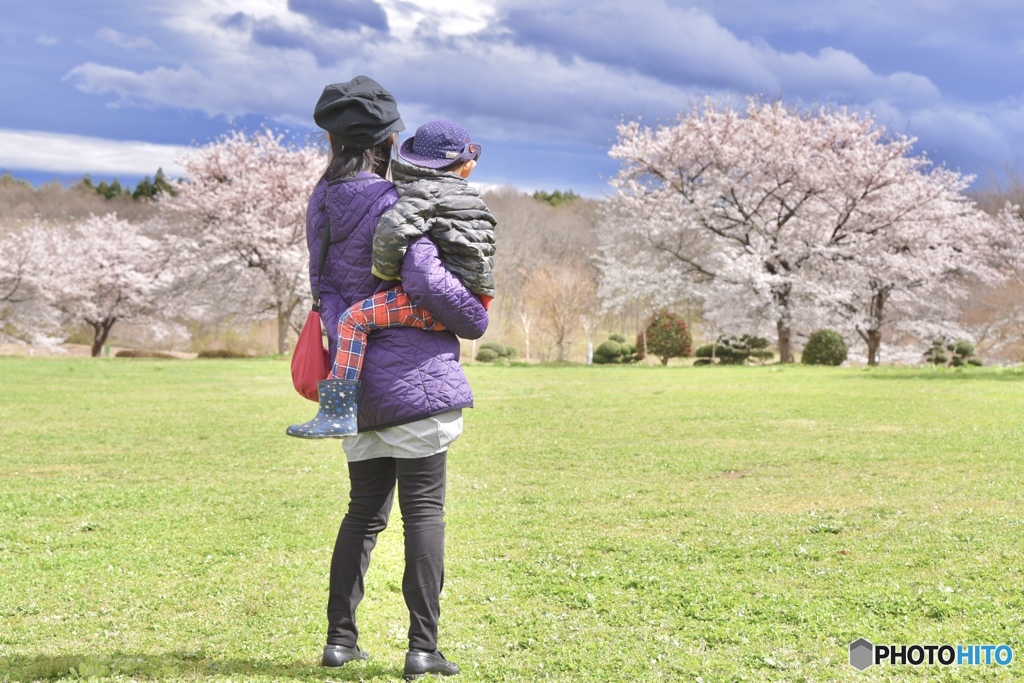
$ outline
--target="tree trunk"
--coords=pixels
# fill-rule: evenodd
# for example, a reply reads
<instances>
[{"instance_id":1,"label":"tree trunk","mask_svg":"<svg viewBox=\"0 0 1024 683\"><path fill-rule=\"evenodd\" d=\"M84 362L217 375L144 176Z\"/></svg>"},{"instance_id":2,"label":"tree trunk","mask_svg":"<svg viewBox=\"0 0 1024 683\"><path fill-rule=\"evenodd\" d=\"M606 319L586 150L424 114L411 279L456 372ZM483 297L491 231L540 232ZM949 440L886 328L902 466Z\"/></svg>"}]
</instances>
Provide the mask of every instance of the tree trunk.
<instances>
[{"instance_id":1,"label":"tree trunk","mask_svg":"<svg viewBox=\"0 0 1024 683\"><path fill-rule=\"evenodd\" d=\"M288 353L288 334L290 329L289 316L284 315L283 316L279 309L278 318L278 338L277 342L278 348L278 353L283 355Z\"/></svg>"},{"instance_id":2,"label":"tree trunk","mask_svg":"<svg viewBox=\"0 0 1024 683\"><path fill-rule=\"evenodd\" d=\"M881 291L877 291L871 299L870 312L871 329L862 335L868 347L868 366L877 366L880 361L881 331L884 320L885 304L889 293L883 289Z\"/></svg>"},{"instance_id":3,"label":"tree trunk","mask_svg":"<svg viewBox=\"0 0 1024 683\"><path fill-rule=\"evenodd\" d=\"M277 342L279 354L284 355L288 354L288 338L291 327L291 316L300 299L297 298L288 304L279 300L276 305L277 313L278 337Z\"/></svg>"},{"instance_id":4,"label":"tree trunk","mask_svg":"<svg viewBox=\"0 0 1024 683\"><path fill-rule=\"evenodd\" d=\"M792 316L789 309L789 295L792 287L787 284L773 292L773 296L779 311L779 317L777 321L777 332L780 363L793 363L794 359L791 344L791 326Z\"/></svg>"},{"instance_id":5,"label":"tree trunk","mask_svg":"<svg viewBox=\"0 0 1024 683\"><path fill-rule=\"evenodd\" d=\"M868 366L877 366L880 361L880 355L881 335L878 330L873 329L868 331L864 336L867 344Z\"/></svg>"},{"instance_id":6,"label":"tree trunk","mask_svg":"<svg viewBox=\"0 0 1024 683\"><path fill-rule=\"evenodd\" d=\"M780 319L777 323L778 346L780 363L793 363L794 361L791 346L791 330L788 321Z\"/></svg>"},{"instance_id":7,"label":"tree trunk","mask_svg":"<svg viewBox=\"0 0 1024 683\"><path fill-rule=\"evenodd\" d=\"M103 347L108 338L111 329L116 322L116 318L110 318L99 321L87 321L94 330L94 336L91 348L91 353L92 357L100 357Z\"/></svg>"}]
</instances>

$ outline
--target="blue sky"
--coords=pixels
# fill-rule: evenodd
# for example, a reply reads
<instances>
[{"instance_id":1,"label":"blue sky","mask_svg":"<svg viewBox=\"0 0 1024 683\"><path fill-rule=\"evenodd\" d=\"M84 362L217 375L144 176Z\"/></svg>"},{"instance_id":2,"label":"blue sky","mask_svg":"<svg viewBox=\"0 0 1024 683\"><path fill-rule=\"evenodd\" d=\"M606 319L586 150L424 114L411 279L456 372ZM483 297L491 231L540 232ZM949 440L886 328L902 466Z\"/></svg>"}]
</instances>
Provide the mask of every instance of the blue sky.
<instances>
[{"instance_id":1,"label":"blue sky","mask_svg":"<svg viewBox=\"0 0 1024 683\"><path fill-rule=\"evenodd\" d=\"M510 184L524 190L561 188L599 197L617 166L606 156L618 120L640 116L649 124L667 121L707 95L736 100L753 93L803 104L826 102L870 111L886 128L918 137L917 148L938 163L979 176L979 184L1021 167L1024 151L1024 9L1018 0L862 0L845 4L806 0L623 0L585 2L573 0L95 0L8 2L0 29L0 168L38 183L57 177L68 183L84 174L132 183L161 166L173 176L181 148L206 142L234 128L274 127L301 141L317 133L310 112L324 85L367 73L394 93L409 129L434 118L449 118L464 124L485 149L474 180L486 184Z\"/></svg>"}]
</instances>

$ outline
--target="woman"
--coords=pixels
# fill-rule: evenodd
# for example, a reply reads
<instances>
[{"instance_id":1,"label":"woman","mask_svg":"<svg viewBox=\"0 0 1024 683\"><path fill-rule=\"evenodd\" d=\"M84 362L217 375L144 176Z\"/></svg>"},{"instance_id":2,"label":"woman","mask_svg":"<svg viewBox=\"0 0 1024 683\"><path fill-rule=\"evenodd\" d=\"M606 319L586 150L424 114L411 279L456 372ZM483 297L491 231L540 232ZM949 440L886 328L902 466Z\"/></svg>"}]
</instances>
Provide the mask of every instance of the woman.
<instances>
[{"instance_id":1,"label":"woman","mask_svg":"<svg viewBox=\"0 0 1024 683\"><path fill-rule=\"evenodd\" d=\"M368 341L358 396L358 435L343 441L350 477L350 502L339 531L331 563L327 642L321 663L332 668L370 656L358 647L355 613L364 592L364 577L378 533L386 527L397 484L405 537L404 597L410 613L409 645L404 674L407 681L429 673L455 675L460 670L437 650L439 595L443 585L444 518L447 447L462 433L461 409L473 406L473 397L459 362L459 337L478 339L487 327L488 315L479 300L442 266L435 244L424 236L411 243L402 264L401 283L412 301L431 312L447 331L438 332L406 327L375 331ZM349 82L327 85L314 111L314 120L331 139L331 161L312 193L306 215L311 280L316 278L321 240L329 217L330 245L320 284L322 318L329 333L331 358L335 355L338 317L351 305L398 284L377 279L371 274L373 236L379 218L398 201L395 187L385 179L398 133L405 128L392 95L372 79L360 75Z\"/></svg>"}]
</instances>

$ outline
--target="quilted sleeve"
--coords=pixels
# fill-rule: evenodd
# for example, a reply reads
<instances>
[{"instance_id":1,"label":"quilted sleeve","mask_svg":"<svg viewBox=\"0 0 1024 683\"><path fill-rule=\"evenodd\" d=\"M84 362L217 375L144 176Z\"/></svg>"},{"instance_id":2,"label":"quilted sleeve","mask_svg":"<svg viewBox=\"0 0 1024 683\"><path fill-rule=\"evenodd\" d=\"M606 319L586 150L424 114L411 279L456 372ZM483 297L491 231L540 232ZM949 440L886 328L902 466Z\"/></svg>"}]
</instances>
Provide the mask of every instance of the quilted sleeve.
<instances>
[{"instance_id":1,"label":"quilted sleeve","mask_svg":"<svg viewBox=\"0 0 1024 683\"><path fill-rule=\"evenodd\" d=\"M488 313L477 296L467 289L459 279L444 267L440 260L436 244L429 237L423 236L412 241L403 262L401 274L404 288L413 303L428 310L434 318L459 337L473 340L481 337L486 330L489 321Z\"/></svg>"}]
</instances>

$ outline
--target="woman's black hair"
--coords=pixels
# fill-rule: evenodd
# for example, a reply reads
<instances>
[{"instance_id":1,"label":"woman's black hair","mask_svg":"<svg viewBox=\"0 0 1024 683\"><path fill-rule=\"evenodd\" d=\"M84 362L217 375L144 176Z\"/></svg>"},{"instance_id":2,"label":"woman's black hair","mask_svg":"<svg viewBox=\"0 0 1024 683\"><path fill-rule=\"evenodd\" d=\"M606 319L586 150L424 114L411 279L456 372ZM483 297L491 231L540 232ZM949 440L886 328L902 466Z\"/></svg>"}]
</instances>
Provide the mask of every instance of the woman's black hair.
<instances>
[{"instance_id":1,"label":"woman's black hair","mask_svg":"<svg viewBox=\"0 0 1024 683\"><path fill-rule=\"evenodd\" d=\"M322 178L329 181L354 176L362 171L369 171L382 177L386 175L391 158L392 142L391 136L375 146L367 149L352 148L341 145L333 136L329 136L329 142L331 150L331 156Z\"/></svg>"}]
</instances>

